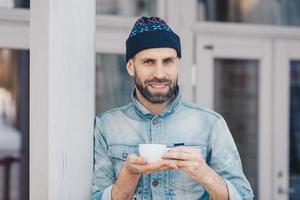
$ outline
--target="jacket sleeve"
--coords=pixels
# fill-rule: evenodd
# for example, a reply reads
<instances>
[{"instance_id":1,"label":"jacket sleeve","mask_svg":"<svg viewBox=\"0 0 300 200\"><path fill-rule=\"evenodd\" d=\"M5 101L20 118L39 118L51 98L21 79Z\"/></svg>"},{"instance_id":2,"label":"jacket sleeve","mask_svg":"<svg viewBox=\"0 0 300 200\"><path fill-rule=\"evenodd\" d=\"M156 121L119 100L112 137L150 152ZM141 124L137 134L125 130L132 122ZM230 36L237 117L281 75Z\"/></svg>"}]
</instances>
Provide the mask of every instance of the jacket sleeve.
<instances>
[{"instance_id":1,"label":"jacket sleeve","mask_svg":"<svg viewBox=\"0 0 300 200\"><path fill-rule=\"evenodd\" d=\"M214 169L225 181L229 194L230 200L252 200L254 197L253 192L249 183L243 172L242 166L238 151L235 144L231 134L225 121L221 116L214 125L212 129L210 140L210 151L211 157L209 163L210 167Z\"/></svg>"},{"instance_id":2,"label":"jacket sleeve","mask_svg":"<svg viewBox=\"0 0 300 200\"><path fill-rule=\"evenodd\" d=\"M104 137L103 136L103 128L101 122L101 120L97 117L96 116L94 127L94 160L92 186L92 193L91 200L99 200L108 199L102 195L108 192L106 191L111 191L111 187L113 183L114 183L116 179L111 160L108 155L108 146Z\"/></svg>"}]
</instances>

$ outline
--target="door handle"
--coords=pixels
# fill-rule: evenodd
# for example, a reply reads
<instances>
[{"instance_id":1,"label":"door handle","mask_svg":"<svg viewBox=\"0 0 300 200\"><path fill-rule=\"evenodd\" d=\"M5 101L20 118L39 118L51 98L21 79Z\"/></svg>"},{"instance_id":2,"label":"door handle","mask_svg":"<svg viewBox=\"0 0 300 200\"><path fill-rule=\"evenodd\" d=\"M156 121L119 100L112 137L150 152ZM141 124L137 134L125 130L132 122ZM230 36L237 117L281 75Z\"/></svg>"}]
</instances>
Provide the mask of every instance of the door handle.
<instances>
[{"instance_id":1,"label":"door handle","mask_svg":"<svg viewBox=\"0 0 300 200\"><path fill-rule=\"evenodd\" d=\"M212 45L204 45L204 49L207 50L213 50L214 48L214 46Z\"/></svg>"},{"instance_id":2,"label":"door handle","mask_svg":"<svg viewBox=\"0 0 300 200\"><path fill-rule=\"evenodd\" d=\"M293 188L284 189L281 185L278 189L278 193L281 194L291 194L295 193L295 189Z\"/></svg>"}]
</instances>

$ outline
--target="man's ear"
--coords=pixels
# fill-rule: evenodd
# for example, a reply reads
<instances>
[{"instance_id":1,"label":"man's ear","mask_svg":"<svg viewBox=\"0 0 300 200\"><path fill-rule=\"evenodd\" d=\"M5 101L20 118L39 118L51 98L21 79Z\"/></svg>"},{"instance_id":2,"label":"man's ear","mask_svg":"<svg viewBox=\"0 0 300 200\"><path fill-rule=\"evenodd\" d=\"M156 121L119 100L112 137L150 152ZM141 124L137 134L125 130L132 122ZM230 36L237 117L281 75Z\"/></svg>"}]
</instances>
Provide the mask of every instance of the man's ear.
<instances>
[{"instance_id":1,"label":"man's ear","mask_svg":"<svg viewBox=\"0 0 300 200\"><path fill-rule=\"evenodd\" d=\"M128 74L133 77L135 73L134 70L134 63L133 59L129 59L129 61L128 61L126 66Z\"/></svg>"}]
</instances>

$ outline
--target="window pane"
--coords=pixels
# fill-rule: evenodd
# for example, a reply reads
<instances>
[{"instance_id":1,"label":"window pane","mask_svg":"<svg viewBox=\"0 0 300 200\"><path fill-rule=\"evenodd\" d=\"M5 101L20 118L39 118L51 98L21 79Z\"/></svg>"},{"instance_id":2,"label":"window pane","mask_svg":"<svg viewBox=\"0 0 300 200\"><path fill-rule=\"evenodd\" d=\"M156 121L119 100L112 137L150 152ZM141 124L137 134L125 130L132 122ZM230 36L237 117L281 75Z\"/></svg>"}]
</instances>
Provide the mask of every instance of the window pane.
<instances>
[{"instance_id":1,"label":"window pane","mask_svg":"<svg viewBox=\"0 0 300 200\"><path fill-rule=\"evenodd\" d=\"M290 185L291 191L293 191L290 195L290 200L295 200L299 199L300 193L300 122L300 66L300 61L291 61L290 65L291 67L290 73L291 78L290 87L290 160Z\"/></svg>"},{"instance_id":2,"label":"window pane","mask_svg":"<svg viewBox=\"0 0 300 200\"><path fill-rule=\"evenodd\" d=\"M156 0L96 0L96 10L97 14L122 15L120 16L156 16L156 3L157 5Z\"/></svg>"},{"instance_id":3,"label":"window pane","mask_svg":"<svg viewBox=\"0 0 300 200\"><path fill-rule=\"evenodd\" d=\"M0 9L1 7L6 8L30 8L30 0L0 0Z\"/></svg>"},{"instance_id":4,"label":"window pane","mask_svg":"<svg viewBox=\"0 0 300 200\"><path fill-rule=\"evenodd\" d=\"M207 21L235 22L248 23L260 24L283 25L300 26L300 0L242 0L244 1L236 0L224 0L220 1L216 0L198 0L198 4L197 11L198 20Z\"/></svg>"},{"instance_id":5,"label":"window pane","mask_svg":"<svg viewBox=\"0 0 300 200\"><path fill-rule=\"evenodd\" d=\"M223 115L227 122L240 154L243 166L244 172L250 183L254 191L255 195L257 195L258 185L258 120L258 68L259 62L255 60L245 60L223 59L215 59L214 63L215 65L215 87L214 92L215 100L214 104L216 111Z\"/></svg>"},{"instance_id":6,"label":"window pane","mask_svg":"<svg viewBox=\"0 0 300 200\"><path fill-rule=\"evenodd\" d=\"M134 87L134 84L131 77L127 74L126 66L125 55L111 54L102 54L96 54L96 113L106 111L115 107L124 105L130 102L130 96L132 91Z\"/></svg>"},{"instance_id":7,"label":"window pane","mask_svg":"<svg viewBox=\"0 0 300 200\"><path fill-rule=\"evenodd\" d=\"M29 199L29 130L29 51L23 50L0 49L0 199L11 199L16 200L20 199L20 193L22 193L22 199L26 200Z\"/></svg>"}]
</instances>

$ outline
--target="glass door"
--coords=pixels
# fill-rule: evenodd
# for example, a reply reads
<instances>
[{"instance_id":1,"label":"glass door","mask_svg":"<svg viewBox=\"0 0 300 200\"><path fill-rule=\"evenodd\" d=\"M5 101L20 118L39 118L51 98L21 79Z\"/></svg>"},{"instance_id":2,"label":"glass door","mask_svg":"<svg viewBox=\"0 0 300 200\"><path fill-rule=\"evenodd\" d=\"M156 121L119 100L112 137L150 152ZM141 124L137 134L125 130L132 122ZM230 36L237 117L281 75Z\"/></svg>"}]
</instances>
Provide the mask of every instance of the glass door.
<instances>
[{"instance_id":1,"label":"glass door","mask_svg":"<svg viewBox=\"0 0 300 200\"><path fill-rule=\"evenodd\" d=\"M205 106L214 110L221 114L225 119L230 129L240 154L244 172L250 182L256 197L255 199L270 199L271 191L271 150L271 134L271 102L271 45L270 41L250 38L241 38L237 39L229 37L218 37L199 35L197 39L197 50L196 55L197 73L196 100L198 104Z\"/></svg>"},{"instance_id":2,"label":"glass door","mask_svg":"<svg viewBox=\"0 0 300 200\"><path fill-rule=\"evenodd\" d=\"M274 190L275 200L294 200L299 199L300 193L300 42L294 41L282 41L284 40L275 42L275 56L276 60L275 71L275 102L274 107L275 113L274 117L275 121L274 126L275 139L274 150L274 176L275 180L274 185Z\"/></svg>"},{"instance_id":3,"label":"glass door","mask_svg":"<svg viewBox=\"0 0 300 200\"><path fill-rule=\"evenodd\" d=\"M104 112L111 109L128 104L131 100L131 94L134 87L134 84L132 79L127 72L126 67L126 62L125 55L122 54L97 52L96 56L96 102L96 113Z\"/></svg>"},{"instance_id":4,"label":"glass door","mask_svg":"<svg viewBox=\"0 0 300 200\"><path fill-rule=\"evenodd\" d=\"M9 199L29 199L29 189L28 185L29 179L29 50L4 48L0 47L0 200Z\"/></svg>"}]
</instances>

